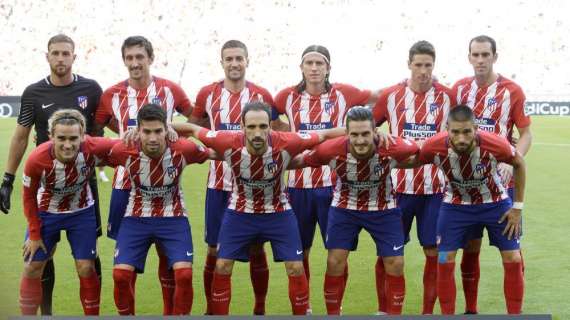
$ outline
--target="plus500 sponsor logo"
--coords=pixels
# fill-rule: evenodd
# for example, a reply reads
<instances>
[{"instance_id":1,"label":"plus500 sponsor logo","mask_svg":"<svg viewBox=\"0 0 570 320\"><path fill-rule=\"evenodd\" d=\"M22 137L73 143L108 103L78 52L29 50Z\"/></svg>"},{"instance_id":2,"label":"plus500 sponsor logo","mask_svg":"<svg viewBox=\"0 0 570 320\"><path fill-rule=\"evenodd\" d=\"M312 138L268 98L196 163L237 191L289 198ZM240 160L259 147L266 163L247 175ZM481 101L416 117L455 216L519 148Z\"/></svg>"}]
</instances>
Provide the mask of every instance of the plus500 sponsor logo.
<instances>
[{"instance_id":1,"label":"plus500 sponsor logo","mask_svg":"<svg viewBox=\"0 0 570 320\"><path fill-rule=\"evenodd\" d=\"M565 102L561 103L545 102L527 102L525 106L525 115L551 115L566 116L570 116L570 103Z\"/></svg>"}]
</instances>

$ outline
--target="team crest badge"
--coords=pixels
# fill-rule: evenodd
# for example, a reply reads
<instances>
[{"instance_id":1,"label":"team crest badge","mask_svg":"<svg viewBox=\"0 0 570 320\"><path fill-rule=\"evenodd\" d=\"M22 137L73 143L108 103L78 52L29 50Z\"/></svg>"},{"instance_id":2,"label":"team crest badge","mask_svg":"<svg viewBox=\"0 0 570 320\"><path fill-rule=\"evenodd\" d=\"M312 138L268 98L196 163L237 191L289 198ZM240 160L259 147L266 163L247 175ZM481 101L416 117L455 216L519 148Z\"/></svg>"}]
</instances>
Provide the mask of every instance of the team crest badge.
<instances>
[{"instance_id":1,"label":"team crest badge","mask_svg":"<svg viewBox=\"0 0 570 320\"><path fill-rule=\"evenodd\" d=\"M85 177L89 175L90 171L90 168L88 166L84 166L80 168L81 175L85 176Z\"/></svg>"},{"instance_id":2,"label":"team crest badge","mask_svg":"<svg viewBox=\"0 0 570 320\"><path fill-rule=\"evenodd\" d=\"M487 100L487 108L493 111L495 110L497 106L497 102L495 98L493 97L492 97Z\"/></svg>"},{"instance_id":3,"label":"team crest badge","mask_svg":"<svg viewBox=\"0 0 570 320\"><path fill-rule=\"evenodd\" d=\"M374 174L380 176L383 172L383 166L380 164L376 164L374 167Z\"/></svg>"},{"instance_id":4,"label":"team crest badge","mask_svg":"<svg viewBox=\"0 0 570 320\"><path fill-rule=\"evenodd\" d=\"M86 109L88 106L88 97L86 96L80 96L78 97L77 98L77 102L79 107L83 109Z\"/></svg>"},{"instance_id":5,"label":"team crest badge","mask_svg":"<svg viewBox=\"0 0 570 320\"><path fill-rule=\"evenodd\" d=\"M327 114L331 114L333 109L333 104L334 106L333 102L332 102L329 101L325 102L324 106L324 110Z\"/></svg>"},{"instance_id":6,"label":"team crest badge","mask_svg":"<svg viewBox=\"0 0 570 320\"><path fill-rule=\"evenodd\" d=\"M486 166L482 163L478 163L475 168L475 172L480 175L483 175L485 171Z\"/></svg>"},{"instance_id":7,"label":"team crest badge","mask_svg":"<svg viewBox=\"0 0 570 320\"><path fill-rule=\"evenodd\" d=\"M435 113L439 107L440 106L436 103L431 103L429 107L429 112L431 113Z\"/></svg>"},{"instance_id":8,"label":"team crest badge","mask_svg":"<svg viewBox=\"0 0 570 320\"><path fill-rule=\"evenodd\" d=\"M177 168L174 166L169 166L167 169L167 175L172 179L174 179L177 173Z\"/></svg>"},{"instance_id":9,"label":"team crest badge","mask_svg":"<svg viewBox=\"0 0 570 320\"><path fill-rule=\"evenodd\" d=\"M267 171L272 174L275 174L277 172L278 166L276 162L271 162L266 165Z\"/></svg>"},{"instance_id":10,"label":"team crest badge","mask_svg":"<svg viewBox=\"0 0 570 320\"><path fill-rule=\"evenodd\" d=\"M161 105L161 99L158 97L154 97L152 100L152 104Z\"/></svg>"}]
</instances>

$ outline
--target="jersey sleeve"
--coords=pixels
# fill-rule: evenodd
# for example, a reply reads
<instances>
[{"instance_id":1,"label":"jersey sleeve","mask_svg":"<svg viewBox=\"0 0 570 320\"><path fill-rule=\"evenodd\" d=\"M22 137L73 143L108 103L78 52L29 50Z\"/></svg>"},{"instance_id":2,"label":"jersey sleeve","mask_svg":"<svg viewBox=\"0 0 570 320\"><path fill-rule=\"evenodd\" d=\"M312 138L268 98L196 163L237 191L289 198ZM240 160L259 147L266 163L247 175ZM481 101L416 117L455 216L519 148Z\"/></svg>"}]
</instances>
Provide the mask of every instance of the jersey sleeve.
<instances>
[{"instance_id":1,"label":"jersey sleeve","mask_svg":"<svg viewBox=\"0 0 570 320\"><path fill-rule=\"evenodd\" d=\"M366 105L368 102L372 93L370 90L362 90L350 85L344 84L338 84L337 87L343 94L349 107L360 105Z\"/></svg>"},{"instance_id":2,"label":"jersey sleeve","mask_svg":"<svg viewBox=\"0 0 570 320\"><path fill-rule=\"evenodd\" d=\"M420 149L418 155L418 162L422 164L426 164L433 163L434 158L435 154L435 147L436 141L434 138L438 136L433 136L424 141L421 148Z\"/></svg>"},{"instance_id":3,"label":"jersey sleeve","mask_svg":"<svg viewBox=\"0 0 570 320\"><path fill-rule=\"evenodd\" d=\"M517 128L523 128L528 127L531 123L530 115L529 117L525 112L525 104L526 98L523 92L520 88L516 88L518 89L513 92L511 99L512 99L512 106L511 117L514 123Z\"/></svg>"},{"instance_id":4,"label":"jersey sleeve","mask_svg":"<svg viewBox=\"0 0 570 320\"><path fill-rule=\"evenodd\" d=\"M272 109L274 108L275 104L274 100L271 94L266 89L262 88L259 88L261 97L262 95L263 102L267 104L272 107Z\"/></svg>"},{"instance_id":5,"label":"jersey sleeve","mask_svg":"<svg viewBox=\"0 0 570 320\"><path fill-rule=\"evenodd\" d=\"M184 91L178 84L172 83L171 88L171 89L173 93L175 104L175 110L181 114L187 116L191 115L192 109L192 103Z\"/></svg>"},{"instance_id":6,"label":"jersey sleeve","mask_svg":"<svg viewBox=\"0 0 570 320\"><path fill-rule=\"evenodd\" d=\"M376 102L372 111L373 113L373 117L376 123L376 124L380 125L385 122L388 118L387 103L389 92L386 92L386 90L383 90L378 98L377 102Z\"/></svg>"},{"instance_id":7,"label":"jersey sleeve","mask_svg":"<svg viewBox=\"0 0 570 320\"><path fill-rule=\"evenodd\" d=\"M111 149L106 158L106 164L110 165L111 166L115 166L124 165L127 160L129 157L129 155L127 151L127 146L121 141L115 144Z\"/></svg>"},{"instance_id":8,"label":"jersey sleeve","mask_svg":"<svg viewBox=\"0 0 570 320\"><path fill-rule=\"evenodd\" d=\"M285 109L288 97L290 93L290 89L286 89L281 91L275 96L274 103L272 107L272 120L276 120L281 114L285 114Z\"/></svg>"},{"instance_id":9,"label":"jersey sleeve","mask_svg":"<svg viewBox=\"0 0 570 320\"><path fill-rule=\"evenodd\" d=\"M37 195L40 187L42 171L41 166L38 164L36 152L32 152L25 163L22 182L23 186L23 210L28 223L29 236L31 240L41 240L41 220L38 211Z\"/></svg>"},{"instance_id":10,"label":"jersey sleeve","mask_svg":"<svg viewBox=\"0 0 570 320\"><path fill-rule=\"evenodd\" d=\"M95 114L95 123L101 126L105 126L109 123L113 116L112 107L112 93L108 90L102 94L99 105L98 104L97 110Z\"/></svg>"},{"instance_id":11,"label":"jersey sleeve","mask_svg":"<svg viewBox=\"0 0 570 320\"><path fill-rule=\"evenodd\" d=\"M386 150L389 156L396 160L397 162L401 162L418 153L419 152L419 148L415 142L410 140L405 139L398 137L395 144L391 145Z\"/></svg>"},{"instance_id":12,"label":"jersey sleeve","mask_svg":"<svg viewBox=\"0 0 570 320\"><path fill-rule=\"evenodd\" d=\"M209 93L210 95L211 90L209 90L210 86L209 86L202 88L199 92L196 98L195 104L192 112L192 116L197 118L200 119L208 117L207 116L206 109L206 103Z\"/></svg>"},{"instance_id":13,"label":"jersey sleeve","mask_svg":"<svg viewBox=\"0 0 570 320\"><path fill-rule=\"evenodd\" d=\"M339 145L338 139L332 139L324 142L318 145L313 149L303 155L303 159L304 163L311 167L319 167L324 165L328 165L332 159L336 157L340 146L342 150L347 150ZM344 137L341 137L340 140L345 141Z\"/></svg>"},{"instance_id":14,"label":"jersey sleeve","mask_svg":"<svg viewBox=\"0 0 570 320\"><path fill-rule=\"evenodd\" d=\"M284 142L285 148L292 157L302 152L315 146L320 143L319 136L315 133L303 133L281 132L277 133L282 136L279 138Z\"/></svg>"},{"instance_id":15,"label":"jersey sleeve","mask_svg":"<svg viewBox=\"0 0 570 320\"><path fill-rule=\"evenodd\" d=\"M187 164L198 163L202 163L209 159L209 153L208 149L189 140L179 140L179 142L183 144L183 153L186 160Z\"/></svg>"},{"instance_id":16,"label":"jersey sleeve","mask_svg":"<svg viewBox=\"0 0 570 320\"><path fill-rule=\"evenodd\" d=\"M113 138L95 137L86 137L85 145L88 151L94 155L96 159L96 164L99 165L103 164L107 164L111 165L108 159L110 153L112 149L116 144L121 143L120 139Z\"/></svg>"},{"instance_id":17,"label":"jersey sleeve","mask_svg":"<svg viewBox=\"0 0 570 320\"><path fill-rule=\"evenodd\" d=\"M211 148L221 155L228 149L230 149L232 146L236 136L242 133L238 132L224 131L225 130L216 131L210 130L203 128L198 133L198 139L208 147Z\"/></svg>"},{"instance_id":18,"label":"jersey sleeve","mask_svg":"<svg viewBox=\"0 0 570 320\"><path fill-rule=\"evenodd\" d=\"M27 128L32 127L35 121L34 100L31 92L32 88L28 86L24 91L21 98L21 103L20 112L17 119L17 123L22 126Z\"/></svg>"},{"instance_id":19,"label":"jersey sleeve","mask_svg":"<svg viewBox=\"0 0 570 320\"><path fill-rule=\"evenodd\" d=\"M509 164L513 164L514 159L516 154L516 149L510 144L506 138L490 133L487 140L487 147L499 162L503 162Z\"/></svg>"}]
</instances>

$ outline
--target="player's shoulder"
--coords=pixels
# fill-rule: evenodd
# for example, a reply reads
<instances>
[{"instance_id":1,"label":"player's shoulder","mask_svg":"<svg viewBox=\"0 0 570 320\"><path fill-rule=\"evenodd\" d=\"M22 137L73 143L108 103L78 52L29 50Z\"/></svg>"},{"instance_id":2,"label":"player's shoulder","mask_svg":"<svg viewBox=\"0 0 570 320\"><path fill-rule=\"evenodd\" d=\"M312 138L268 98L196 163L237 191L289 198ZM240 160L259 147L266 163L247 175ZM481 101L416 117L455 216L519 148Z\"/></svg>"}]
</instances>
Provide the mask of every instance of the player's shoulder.
<instances>
[{"instance_id":1,"label":"player's shoulder","mask_svg":"<svg viewBox=\"0 0 570 320\"><path fill-rule=\"evenodd\" d=\"M499 74L499 76L496 82L500 85L498 86L504 87L508 89L512 92L522 92L522 87L512 80Z\"/></svg>"},{"instance_id":2,"label":"player's shoulder","mask_svg":"<svg viewBox=\"0 0 570 320\"><path fill-rule=\"evenodd\" d=\"M220 86L222 80L218 80L201 87L199 91L199 94L209 94L213 92L218 86Z\"/></svg>"},{"instance_id":3,"label":"player's shoulder","mask_svg":"<svg viewBox=\"0 0 570 320\"><path fill-rule=\"evenodd\" d=\"M41 162L45 160L49 160L52 158L53 146L53 142L51 141L46 141L38 146L32 150L28 156L27 161L28 162L34 163L36 165Z\"/></svg>"},{"instance_id":4,"label":"player's shoulder","mask_svg":"<svg viewBox=\"0 0 570 320\"><path fill-rule=\"evenodd\" d=\"M474 78L473 76L468 76L470 77L465 77L460 79L456 81L452 87L453 88L457 88L455 87L467 85L473 82Z\"/></svg>"},{"instance_id":5,"label":"player's shoulder","mask_svg":"<svg viewBox=\"0 0 570 320\"><path fill-rule=\"evenodd\" d=\"M191 149L192 149L198 146L197 144L190 140L185 138L180 138L173 142L169 142L169 146L172 150L179 151L185 151Z\"/></svg>"},{"instance_id":6,"label":"player's shoulder","mask_svg":"<svg viewBox=\"0 0 570 320\"><path fill-rule=\"evenodd\" d=\"M75 74L75 83L80 84L96 87L99 87L100 89L100 86L96 80L82 76L82 75Z\"/></svg>"},{"instance_id":7,"label":"player's shoulder","mask_svg":"<svg viewBox=\"0 0 570 320\"><path fill-rule=\"evenodd\" d=\"M116 83L104 90L103 94L105 95L119 93L125 91L128 87L128 80L123 80L121 81Z\"/></svg>"},{"instance_id":8,"label":"player's shoulder","mask_svg":"<svg viewBox=\"0 0 570 320\"><path fill-rule=\"evenodd\" d=\"M270 92L264 87L252 82L246 81L246 87L249 88L249 89L259 93L264 94L270 95Z\"/></svg>"},{"instance_id":9,"label":"player's shoulder","mask_svg":"<svg viewBox=\"0 0 570 320\"><path fill-rule=\"evenodd\" d=\"M276 93L276 97L279 96L287 96L292 95L299 94L296 86L290 86L283 89L279 90L277 94Z\"/></svg>"},{"instance_id":10,"label":"player's shoulder","mask_svg":"<svg viewBox=\"0 0 570 320\"><path fill-rule=\"evenodd\" d=\"M156 76L152 76L153 80L154 81L156 86L161 87L177 88L181 89L181 87L176 83L172 81L165 78L160 77Z\"/></svg>"},{"instance_id":11,"label":"player's shoulder","mask_svg":"<svg viewBox=\"0 0 570 320\"><path fill-rule=\"evenodd\" d=\"M50 86L49 80L45 77L40 80L30 84L24 89L23 96L29 95L33 95L39 91L37 90L41 90Z\"/></svg>"},{"instance_id":12,"label":"player's shoulder","mask_svg":"<svg viewBox=\"0 0 570 320\"><path fill-rule=\"evenodd\" d=\"M433 84L432 84L436 92L441 92L450 95L452 91L451 88L437 81L434 81Z\"/></svg>"},{"instance_id":13,"label":"player's shoulder","mask_svg":"<svg viewBox=\"0 0 570 320\"><path fill-rule=\"evenodd\" d=\"M397 83L388 87L382 89L380 93L381 98L382 97L385 97L394 93L404 90L407 86L406 82L405 81L401 81Z\"/></svg>"},{"instance_id":14,"label":"player's shoulder","mask_svg":"<svg viewBox=\"0 0 570 320\"><path fill-rule=\"evenodd\" d=\"M508 140L500 135L482 130L477 130L477 134L479 141L481 147L493 148L494 147L502 145L509 145Z\"/></svg>"}]
</instances>

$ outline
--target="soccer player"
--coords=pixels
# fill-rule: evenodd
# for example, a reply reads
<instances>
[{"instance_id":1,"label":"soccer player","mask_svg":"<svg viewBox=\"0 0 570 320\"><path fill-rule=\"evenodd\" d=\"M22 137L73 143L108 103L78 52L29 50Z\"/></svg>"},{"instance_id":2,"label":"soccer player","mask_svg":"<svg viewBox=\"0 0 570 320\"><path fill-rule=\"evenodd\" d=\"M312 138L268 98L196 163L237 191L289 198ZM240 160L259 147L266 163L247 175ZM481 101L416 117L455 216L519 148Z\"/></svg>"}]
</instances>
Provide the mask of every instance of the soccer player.
<instances>
[{"instance_id":1,"label":"soccer player","mask_svg":"<svg viewBox=\"0 0 570 320\"><path fill-rule=\"evenodd\" d=\"M473 226L482 226L487 229L491 244L499 249L504 267L504 292L508 314L521 314L524 286L523 272L520 249L521 217L524 197L526 168L522 155L503 137L478 129L474 112L467 105L459 105L450 111L447 132L442 132L424 142L419 155L419 162L436 164L443 171L449 181L440 211L437 230L438 244L438 267L437 292L443 314L454 314L456 293L454 273L456 251L463 246L465 237ZM498 172L499 163L506 163L513 166L513 172L515 180L515 188L512 202Z\"/></svg>"},{"instance_id":2,"label":"soccer player","mask_svg":"<svg viewBox=\"0 0 570 320\"><path fill-rule=\"evenodd\" d=\"M36 133L36 147L49 140L48 120L53 113L64 108L72 108L82 113L86 120L86 133L93 135L100 135L93 129L94 115L99 102L102 90L97 82L83 77L72 72L72 67L76 57L74 41L68 36L63 34L58 34L49 39L47 47L46 59L50 67L50 75L26 88L22 95L20 112L11 142L3 180L0 189L0 210L7 214L10 209L10 199L13 188L14 177L28 146L30 133L34 126ZM55 280L54 261L50 258L46 262L42 277L42 284L43 296L41 308L42 315L52 315L52 296ZM97 224L97 233L99 237L102 233L101 227L97 185L97 181L94 177L89 183L93 194ZM100 279L101 271L100 259L96 257L96 269Z\"/></svg>"},{"instance_id":3,"label":"soccer player","mask_svg":"<svg viewBox=\"0 0 570 320\"><path fill-rule=\"evenodd\" d=\"M531 146L532 136L530 128L531 121L529 116L524 113L525 96L519 85L494 71L493 66L498 57L495 39L482 34L470 40L468 59L474 70L474 76L459 80L452 88L458 104L466 104L474 111L475 119L479 129L495 133L505 138L514 146L513 133L513 127L517 128L519 138L515 148L523 157L527 154ZM483 233L482 227L475 227L469 235L470 240L464 248L461 265L463 286L466 303L466 314L477 314L477 304L478 284L480 275L479 256ZM501 163L499 170L503 183L508 186L509 196L513 196L512 168L508 165Z\"/></svg>"},{"instance_id":4,"label":"soccer player","mask_svg":"<svg viewBox=\"0 0 570 320\"><path fill-rule=\"evenodd\" d=\"M123 143L117 145L111 150L108 161L114 165L122 165L131 185L126 212L116 242L113 276L115 286L114 297L119 315L134 315L135 293L133 284L134 271L142 273L149 248L152 243L158 244L167 260L167 267L174 269L174 290L172 315L185 315L190 313L193 301L192 272L193 250L190 226L187 217L182 191L179 183L184 167L193 163L202 163L211 156L208 150L184 139L168 144L166 139L168 114L160 105L147 104L138 111L137 119L137 131L140 141L137 145L130 146Z\"/></svg>"},{"instance_id":5,"label":"soccer player","mask_svg":"<svg viewBox=\"0 0 570 320\"><path fill-rule=\"evenodd\" d=\"M397 207L390 176L391 171L400 161L404 161L417 153L419 149L414 142L399 138L387 148L375 139L375 124L370 109L363 107L356 107L349 110L346 117L346 136L337 138L324 142L308 153L295 157L290 166L300 167L307 166L318 167L328 164L336 175L332 204L329 211L329 217L326 234L326 247L328 251L327 268L324 285L324 297L328 315L340 315L345 282L344 273L349 252L356 250L357 239L362 228L369 232L376 244L378 260L383 263L387 274L381 278L387 283L381 286L386 292L378 292L378 299L382 295L388 298L386 310L388 314L401 314L405 293L405 281L403 271L404 236L401 210Z\"/></svg>"},{"instance_id":6,"label":"soccer player","mask_svg":"<svg viewBox=\"0 0 570 320\"><path fill-rule=\"evenodd\" d=\"M197 124L208 122L205 126L209 126L211 130L241 130L241 112L244 105L251 101L261 101L273 106L273 99L267 90L255 84L245 80L246 70L249 64L248 51L245 44L237 40L229 40L222 46L220 63L225 73L224 79L205 86L199 91L190 121ZM218 237L223 215L228 203L232 188L232 172L227 163L223 161L211 161L207 186L205 206L205 241L208 245L206 261L203 274L204 287L207 303L206 314L211 314L211 289L216 261ZM254 314L259 315L265 314L265 303L268 287L269 273L266 255L261 244L253 244L249 255L251 280L255 296Z\"/></svg>"},{"instance_id":7,"label":"soccer player","mask_svg":"<svg viewBox=\"0 0 570 320\"><path fill-rule=\"evenodd\" d=\"M411 73L409 78L391 87L383 89L374 108L374 118L380 124L387 121L390 134L420 142L436 134L445 130L449 108L453 105L451 90L433 80L432 75L436 56L435 49L432 44L426 41L420 41L413 44L409 51L408 67ZM392 172L392 178L397 196L397 202L402 211L404 230L407 244L414 216L416 220L417 235L426 257L423 278L423 301L422 314L432 314L436 299L437 257L436 232L438 214L442 199L442 195L445 184L445 178L440 170L430 164L414 169L397 169ZM384 264L379 257L376 267L379 291L384 293L383 287ZM386 299L379 298L379 312L386 312Z\"/></svg>"},{"instance_id":8,"label":"soccer player","mask_svg":"<svg viewBox=\"0 0 570 320\"><path fill-rule=\"evenodd\" d=\"M20 286L20 307L23 315L36 315L37 310L42 301L42 283L40 277L45 266L60 239L60 231L65 230L70 244L80 282L80 298L85 315L99 315L100 282L95 269L97 226L94 201L89 182L98 161L105 158L115 141L103 138L92 138L84 135L87 123L79 110L63 109L55 112L49 119L48 125L51 141L42 144L32 151L25 163L23 178L23 201L24 213L27 219L29 233L24 246L24 254L25 263Z\"/></svg>"},{"instance_id":9,"label":"soccer player","mask_svg":"<svg viewBox=\"0 0 570 320\"><path fill-rule=\"evenodd\" d=\"M150 75L150 67L154 59L153 47L150 41L141 36L133 36L125 39L121 48L123 62L129 73L129 78L118 83L104 91L95 119L96 125L100 131L105 125L123 137L127 131L137 127L137 113L142 106L151 103L161 106L166 111L168 121L171 121L173 113L177 111L186 116L190 115L192 106L190 101L180 86L168 80ZM116 239L120 225L126 209L130 191L130 181L127 177L124 167L120 166L115 169L107 230L107 237ZM174 276L172 270L168 270L166 257L160 253L160 248L156 247L159 254L159 265L158 276L162 286L164 307L163 314L168 315L172 313L174 288Z\"/></svg>"},{"instance_id":10,"label":"soccer player","mask_svg":"<svg viewBox=\"0 0 570 320\"><path fill-rule=\"evenodd\" d=\"M280 91L275 97L275 108L273 112L273 127L277 129L290 128L291 132L305 133L317 130L340 127L348 109L357 105L363 105L376 102L377 94L367 90L361 90L349 85L329 82L331 66L330 61L330 53L326 47L318 45L311 45L303 51L300 67L302 75L302 79L299 84ZM304 253L303 262L308 281L310 279L309 256L314 237L316 225L318 222L324 244L328 211L332 198L332 183L330 169L327 165L319 168L307 168L289 172L288 191L292 207L298 221ZM282 113L288 117L288 124L283 124L279 118Z\"/></svg>"},{"instance_id":11,"label":"soccer player","mask_svg":"<svg viewBox=\"0 0 570 320\"><path fill-rule=\"evenodd\" d=\"M291 158L325 140L343 134L343 129L322 130L311 133L291 133L272 131L270 127L271 111L270 106L261 102L249 102L243 107L241 115L242 131L211 131L193 124L173 124L174 128L182 134L192 134L223 157L231 169L234 179L229 204L224 214L219 236L218 254L212 287L212 313L216 315L228 315L231 297L231 274L235 260L247 261L251 243L269 241L272 246L275 261L284 261L289 281L289 294L293 315L305 315L308 307L308 283L303 268L302 257L303 251L295 217L288 200L283 179L283 173Z\"/></svg>"}]
</instances>

